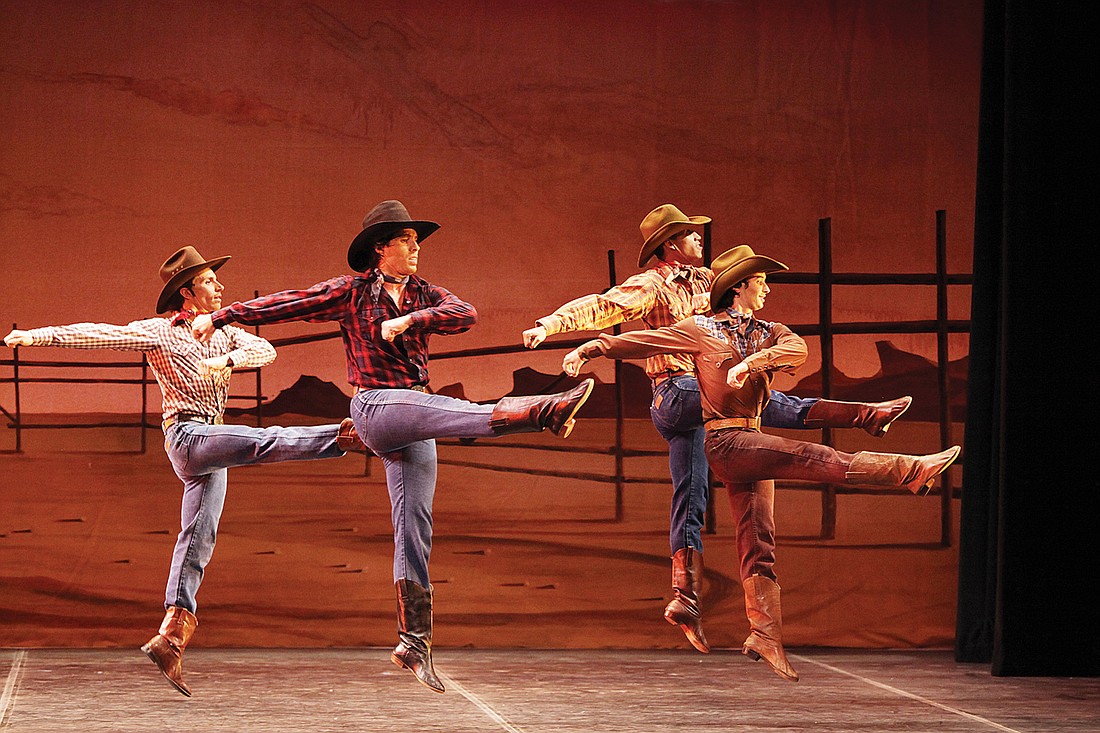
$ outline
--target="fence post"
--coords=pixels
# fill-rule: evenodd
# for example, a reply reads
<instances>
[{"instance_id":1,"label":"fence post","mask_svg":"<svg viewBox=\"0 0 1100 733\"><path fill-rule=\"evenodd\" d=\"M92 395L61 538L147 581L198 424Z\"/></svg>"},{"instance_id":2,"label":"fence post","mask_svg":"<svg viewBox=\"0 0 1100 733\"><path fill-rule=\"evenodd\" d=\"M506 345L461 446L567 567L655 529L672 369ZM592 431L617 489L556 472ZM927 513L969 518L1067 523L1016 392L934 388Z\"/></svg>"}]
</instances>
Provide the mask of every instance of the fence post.
<instances>
[{"instance_id":1,"label":"fence post","mask_svg":"<svg viewBox=\"0 0 1100 733\"><path fill-rule=\"evenodd\" d=\"M819 219L819 271L820 275L819 294L819 318L821 326L821 384L822 398L829 399L832 393L831 382L831 372L834 359L832 309L832 301L833 275L831 249L831 218ZM836 532L836 510L837 506L835 485L827 484L822 491L822 509L821 536L825 539L834 539ZM822 443L832 446L831 428L823 427L822 432Z\"/></svg>"},{"instance_id":2,"label":"fence post","mask_svg":"<svg viewBox=\"0 0 1100 733\"><path fill-rule=\"evenodd\" d=\"M147 394L148 362L145 353L141 351L141 404L140 427L141 438L140 443L140 450L142 454L146 454L147 446L146 426L147 408Z\"/></svg>"},{"instance_id":3,"label":"fence post","mask_svg":"<svg viewBox=\"0 0 1100 733\"><path fill-rule=\"evenodd\" d=\"M615 399L615 440L614 447L615 479L615 494L614 501L615 521L622 521L624 517L624 477L623 454L624 433L622 364L621 360L614 360ZM607 250L609 278L609 287L616 287L617 281L615 259L615 250ZM615 324L612 332L617 335L621 332L620 324Z\"/></svg>"},{"instance_id":4,"label":"fence post","mask_svg":"<svg viewBox=\"0 0 1100 733\"><path fill-rule=\"evenodd\" d=\"M945 450L951 443L951 432L952 420L950 400L948 323L946 220L946 210L936 210L936 220L937 328L937 337L940 438L940 449ZM941 474L942 485L941 508L941 546L948 548L951 544L952 508L953 487L949 477L950 469Z\"/></svg>"},{"instance_id":5,"label":"fence post","mask_svg":"<svg viewBox=\"0 0 1100 733\"><path fill-rule=\"evenodd\" d=\"M13 350L13 377L15 408L16 451L21 454L21 434L22 430L20 390L19 381L19 359L20 347L16 346ZM17 324L13 322L12 327L12 331L17 330Z\"/></svg>"}]
</instances>

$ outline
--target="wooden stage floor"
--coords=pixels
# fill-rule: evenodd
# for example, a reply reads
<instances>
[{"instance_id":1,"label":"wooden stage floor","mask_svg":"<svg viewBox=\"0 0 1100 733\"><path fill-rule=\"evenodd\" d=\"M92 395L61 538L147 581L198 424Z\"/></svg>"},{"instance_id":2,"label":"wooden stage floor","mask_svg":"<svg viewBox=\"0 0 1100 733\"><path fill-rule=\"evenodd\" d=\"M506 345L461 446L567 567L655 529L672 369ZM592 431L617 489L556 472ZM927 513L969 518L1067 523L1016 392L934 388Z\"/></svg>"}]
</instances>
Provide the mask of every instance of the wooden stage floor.
<instances>
[{"instance_id":1,"label":"wooden stage floor","mask_svg":"<svg viewBox=\"0 0 1100 733\"><path fill-rule=\"evenodd\" d=\"M985 665L960 665L948 651L788 650L803 680L789 684L734 650L703 655L688 651L526 650L437 649L436 667L449 689L443 696L429 691L389 662L387 649L189 649L185 675L195 695L189 699L175 692L139 650L8 649L0 649L0 729L6 732L103 731L122 733L180 730L188 733L268 731L287 733L323 731L410 731L555 733L697 731L765 732L792 731L883 733L894 731L941 733L998 731L1019 732L1100 731L1100 680L1084 678L993 678Z\"/></svg>"}]
</instances>

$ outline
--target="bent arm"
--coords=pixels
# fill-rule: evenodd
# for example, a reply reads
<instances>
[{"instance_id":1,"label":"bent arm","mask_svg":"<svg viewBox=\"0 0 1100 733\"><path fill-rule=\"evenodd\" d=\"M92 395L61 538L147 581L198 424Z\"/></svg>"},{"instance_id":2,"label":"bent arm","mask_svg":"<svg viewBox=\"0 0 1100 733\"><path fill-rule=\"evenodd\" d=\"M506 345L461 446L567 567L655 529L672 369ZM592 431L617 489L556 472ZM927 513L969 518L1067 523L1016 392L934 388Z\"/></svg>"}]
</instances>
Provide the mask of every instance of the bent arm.
<instances>
[{"instance_id":1,"label":"bent arm","mask_svg":"<svg viewBox=\"0 0 1100 733\"><path fill-rule=\"evenodd\" d=\"M270 342L263 338L234 326L228 326L223 331L229 336L231 349L227 355L235 367L242 368L257 368L265 366L273 362L276 357L276 351Z\"/></svg>"},{"instance_id":2,"label":"bent arm","mask_svg":"<svg viewBox=\"0 0 1100 733\"><path fill-rule=\"evenodd\" d=\"M409 319L408 328L432 333L447 334L459 334L467 331L477 322L478 314L473 305L459 298L445 288L431 285L428 291L428 297L431 303L429 307L416 310L406 314Z\"/></svg>"}]
</instances>

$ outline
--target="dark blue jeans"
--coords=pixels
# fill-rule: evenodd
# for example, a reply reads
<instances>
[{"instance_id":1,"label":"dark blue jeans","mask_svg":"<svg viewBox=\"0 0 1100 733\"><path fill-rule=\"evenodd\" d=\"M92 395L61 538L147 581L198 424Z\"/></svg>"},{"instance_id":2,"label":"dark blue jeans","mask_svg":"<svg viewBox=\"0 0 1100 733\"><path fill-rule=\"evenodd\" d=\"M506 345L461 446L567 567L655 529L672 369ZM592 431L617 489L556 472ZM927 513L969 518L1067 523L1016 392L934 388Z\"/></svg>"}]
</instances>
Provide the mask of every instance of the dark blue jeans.
<instances>
[{"instance_id":1,"label":"dark blue jeans","mask_svg":"<svg viewBox=\"0 0 1100 733\"><path fill-rule=\"evenodd\" d=\"M669 463L673 489L670 516L670 554L675 554L680 549L689 547L702 551L702 529L709 497L708 466L704 448L705 431L703 426L700 393L695 375L684 375L670 377L655 388L651 411L652 420L658 432L669 444ZM762 425L775 428L803 429L805 415L818 398L797 398L772 390L769 402L762 414Z\"/></svg>"}]
</instances>

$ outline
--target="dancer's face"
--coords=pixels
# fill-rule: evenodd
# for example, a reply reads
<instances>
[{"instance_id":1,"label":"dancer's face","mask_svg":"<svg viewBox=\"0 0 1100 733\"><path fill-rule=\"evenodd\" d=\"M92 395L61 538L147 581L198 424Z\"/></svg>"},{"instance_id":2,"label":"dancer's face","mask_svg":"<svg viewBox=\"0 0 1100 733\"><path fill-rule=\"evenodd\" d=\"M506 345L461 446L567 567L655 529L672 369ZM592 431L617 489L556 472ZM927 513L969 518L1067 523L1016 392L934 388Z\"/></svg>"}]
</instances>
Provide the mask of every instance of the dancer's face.
<instances>
[{"instance_id":1,"label":"dancer's face","mask_svg":"<svg viewBox=\"0 0 1100 733\"><path fill-rule=\"evenodd\" d=\"M205 269L193 278L190 288L181 289L185 300L185 308L194 310L200 313L206 313L214 311L221 307L221 297L224 287L218 280L212 269Z\"/></svg>"},{"instance_id":2,"label":"dancer's face","mask_svg":"<svg viewBox=\"0 0 1100 733\"><path fill-rule=\"evenodd\" d=\"M379 269L384 273L393 276L401 277L417 273L418 265L418 255L420 248L416 231L412 229L404 229L401 233L390 239L380 251Z\"/></svg>"},{"instance_id":3,"label":"dancer's face","mask_svg":"<svg viewBox=\"0 0 1100 733\"><path fill-rule=\"evenodd\" d=\"M743 313L751 313L763 308L766 297L770 292L765 273L758 273L748 278L734 299L734 308Z\"/></svg>"}]
</instances>

